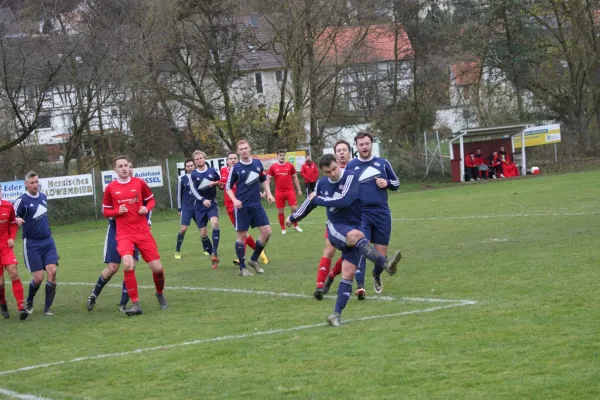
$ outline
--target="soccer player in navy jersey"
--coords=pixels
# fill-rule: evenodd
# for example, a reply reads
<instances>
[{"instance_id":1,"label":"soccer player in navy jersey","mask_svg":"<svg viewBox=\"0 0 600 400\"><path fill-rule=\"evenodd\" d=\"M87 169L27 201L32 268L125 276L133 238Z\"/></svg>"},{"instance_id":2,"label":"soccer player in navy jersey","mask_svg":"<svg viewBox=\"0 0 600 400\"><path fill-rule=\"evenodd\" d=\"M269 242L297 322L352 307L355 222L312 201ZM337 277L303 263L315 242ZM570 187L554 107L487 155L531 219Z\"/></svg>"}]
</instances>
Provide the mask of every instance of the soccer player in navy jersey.
<instances>
[{"instance_id":1,"label":"soccer player in navy jersey","mask_svg":"<svg viewBox=\"0 0 600 400\"><path fill-rule=\"evenodd\" d=\"M18 225L23 227L23 238L24 258L27 269L33 275L30 283L28 296L26 302L26 310L29 314L33 314L34 298L44 278L44 270L46 274L46 278L44 314L50 316L55 315L51 308L56 294L56 275L59 256L52 235L48 219L48 206L46 194L40 192L39 179L37 172L31 171L25 175L25 182L26 192L15 201L14 208Z\"/></svg>"},{"instance_id":2,"label":"soccer player in navy jersey","mask_svg":"<svg viewBox=\"0 0 600 400\"><path fill-rule=\"evenodd\" d=\"M195 204L196 200L192 193L190 188L191 178L191 173L196 169L195 164L193 159L187 159L184 164L185 170L185 174L179 178L177 189L177 203L180 220L180 231L177 236L177 241L175 255L175 259L180 260L182 257L180 251L188 228L193 218L195 222Z\"/></svg>"},{"instance_id":3,"label":"soccer player in navy jersey","mask_svg":"<svg viewBox=\"0 0 600 400\"><path fill-rule=\"evenodd\" d=\"M392 224L391 212L388 203L388 190L397 191L400 185L400 181L388 160L372 156L373 135L367 131L363 131L357 134L355 141L358 150L359 156L348 163L347 168L356 175L360 184L360 200L361 206L362 230L366 237L382 255L387 255L387 249L390 241ZM381 268L375 266L373 270L373 284L376 294L382 293L383 287L381 279ZM364 291L364 282L366 270L366 262L363 258L359 266L360 272L357 276L357 286Z\"/></svg>"},{"instance_id":4,"label":"soccer player in navy jersey","mask_svg":"<svg viewBox=\"0 0 600 400\"><path fill-rule=\"evenodd\" d=\"M213 168L206 165L206 155L203 151L196 150L193 154L196 169L191 173L190 180L190 190L195 198L195 220L199 229L202 243L205 251L211 255L212 269L217 269L219 261L218 254L218 248L220 237L219 214L219 209L216 200L217 186L219 185L220 177L217 171ZM208 222L210 222L212 229L212 243L208 236Z\"/></svg>"},{"instance_id":5,"label":"soccer player in navy jersey","mask_svg":"<svg viewBox=\"0 0 600 400\"><path fill-rule=\"evenodd\" d=\"M289 226L307 216L317 206L327 207L327 226L329 242L342 252L342 279L339 284L337 298L334 311L327 319L328 323L333 326L339 326L341 322L341 314L351 296L353 280L361 258L366 258L375 263L376 267L387 271L391 275L395 274L400 257L400 251L396 252L390 259L386 259L365 237L361 230L361 201L359 197L359 186L358 177L347 168L342 171L334 155L326 154L319 159L319 166L325 176L317 182L316 189L295 213L287 219L286 224Z\"/></svg>"},{"instance_id":6,"label":"soccer player in navy jersey","mask_svg":"<svg viewBox=\"0 0 600 400\"><path fill-rule=\"evenodd\" d=\"M260 266L258 260L271 235L271 229L267 214L261 204L261 184L269 204L274 202L262 163L251 157L251 148L247 140L240 140L237 144L237 150L241 160L231 169L226 186L227 195L231 198L234 206L236 223L236 240L235 249L239 260L240 276L253 276L246 268L245 257L245 243L249 227L258 227L261 236L256 242L255 249L248 263L258 274L263 274L264 270ZM232 191L235 184L236 192Z\"/></svg>"}]
</instances>

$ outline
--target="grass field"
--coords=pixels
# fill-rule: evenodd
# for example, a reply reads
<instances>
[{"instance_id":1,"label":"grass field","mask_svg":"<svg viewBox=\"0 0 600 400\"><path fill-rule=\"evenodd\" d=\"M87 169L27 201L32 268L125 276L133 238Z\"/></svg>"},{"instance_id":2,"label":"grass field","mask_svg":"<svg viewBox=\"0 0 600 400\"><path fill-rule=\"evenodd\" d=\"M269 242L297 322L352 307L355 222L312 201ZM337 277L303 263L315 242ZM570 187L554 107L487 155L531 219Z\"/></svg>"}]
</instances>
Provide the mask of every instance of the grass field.
<instances>
[{"instance_id":1,"label":"grass field","mask_svg":"<svg viewBox=\"0 0 600 400\"><path fill-rule=\"evenodd\" d=\"M85 309L86 298L103 267L101 260L106 223L102 221L55 228L55 239L61 256L54 318L42 315L43 289L36 298L36 311L24 322L18 320L10 288L6 291L13 317L0 321L0 396L34 399L177 399L206 398L319 399L323 398L390 399L585 399L600 398L600 284L600 172L584 173L457 186L443 189L396 194L389 197L395 223L391 247L404 251L398 275L384 278L384 295L378 300L368 279L366 302L350 299L341 328L326 327L324 318L332 312L334 299L312 300L316 269L323 247L324 211L314 211L301 226L306 232L280 236L274 209L268 211L275 231L267 249L271 262L265 266L266 275L241 278L229 260L234 259L234 233L228 220L222 220L221 267L213 271L194 234L187 233L181 261L172 259L178 224L174 213L158 215L152 228L163 255L170 309L161 312L153 295L151 272L141 263L137 268L144 316L129 318L117 311L121 274L105 289L92 313ZM30 279L23 265L19 267L24 284Z\"/></svg>"}]
</instances>

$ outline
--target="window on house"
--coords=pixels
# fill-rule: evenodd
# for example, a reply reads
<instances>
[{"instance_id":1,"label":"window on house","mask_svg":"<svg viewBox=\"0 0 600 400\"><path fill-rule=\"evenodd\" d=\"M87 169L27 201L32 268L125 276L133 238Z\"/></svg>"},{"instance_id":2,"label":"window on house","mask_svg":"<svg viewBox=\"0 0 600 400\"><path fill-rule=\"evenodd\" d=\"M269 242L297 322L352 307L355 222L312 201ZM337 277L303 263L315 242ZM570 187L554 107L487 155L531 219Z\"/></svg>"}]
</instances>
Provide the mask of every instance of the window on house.
<instances>
[{"instance_id":1,"label":"window on house","mask_svg":"<svg viewBox=\"0 0 600 400\"><path fill-rule=\"evenodd\" d=\"M255 79L256 89L257 93L263 93L263 88L262 73L255 73Z\"/></svg>"},{"instance_id":2,"label":"window on house","mask_svg":"<svg viewBox=\"0 0 600 400\"><path fill-rule=\"evenodd\" d=\"M40 114L38 117L38 129L47 129L52 128L51 121L51 115L45 114Z\"/></svg>"},{"instance_id":3,"label":"window on house","mask_svg":"<svg viewBox=\"0 0 600 400\"><path fill-rule=\"evenodd\" d=\"M283 80L283 71L276 71L275 73L276 81L278 82L282 82Z\"/></svg>"},{"instance_id":4,"label":"window on house","mask_svg":"<svg viewBox=\"0 0 600 400\"><path fill-rule=\"evenodd\" d=\"M118 115L118 110L115 108L111 108L111 116L113 117L117 117Z\"/></svg>"},{"instance_id":5,"label":"window on house","mask_svg":"<svg viewBox=\"0 0 600 400\"><path fill-rule=\"evenodd\" d=\"M258 16L256 15L251 15L250 18L250 25L253 27L258 27L259 23L258 20Z\"/></svg>"}]
</instances>

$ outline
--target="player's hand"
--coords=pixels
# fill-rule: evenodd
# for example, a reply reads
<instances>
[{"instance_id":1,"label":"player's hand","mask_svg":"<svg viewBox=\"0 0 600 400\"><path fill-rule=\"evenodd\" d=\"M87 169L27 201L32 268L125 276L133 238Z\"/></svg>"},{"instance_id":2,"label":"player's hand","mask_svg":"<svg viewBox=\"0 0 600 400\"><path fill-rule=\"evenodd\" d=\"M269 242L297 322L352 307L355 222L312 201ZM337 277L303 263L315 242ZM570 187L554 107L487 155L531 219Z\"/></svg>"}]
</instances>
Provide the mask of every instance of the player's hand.
<instances>
[{"instance_id":1,"label":"player's hand","mask_svg":"<svg viewBox=\"0 0 600 400\"><path fill-rule=\"evenodd\" d=\"M237 199L233 200L233 202L234 208L239 209L243 208L242 207L242 202L240 200Z\"/></svg>"},{"instance_id":2,"label":"player's hand","mask_svg":"<svg viewBox=\"0 0 600 400\"><path fill-rule=\"evenodd\" d=\"M274 203L275 201L274 197L270 194L267 195L267 200L269 203L270 204Z\"/></svg>"},{"instance_id":3,"label":"player's hand","mask_svg":"<svg viewBox=\"0 0 600 400\"><path fill-rule=\"evenodd\" d=\"M266 192L262 191L264 192L260 192L260 197L264 199L266 198Z\"/></svg>"},{"instance_id":4,"label":"player's hand","mask_svg":"<svg viewBox=\"0 0 600 400\"><path fill-rule=\"evenodd\" d=\"M223 182L218 182L219 189L224 190L225 186L225 183Z\"/></svg>"},{"instance_id":5,"label":"player's hand","mask_svg":"<svg viewBox=\"0 0 600 400\"><path fill-rule=\"evenodd\" d=\"M17 217L15 220L16 223L18 227L20 227L26 222L21 218Z\"/></svg>"},{"instance_id":6,"label":"player's hand","mask_svg":"<svg viewBox=\"0 0 600 400\"><path fill-rule=\"evenodd\" d=\"M148 214L148 209L144 206L142 206L139 210L139 214L146 215L144 214Z\"/></svg>"},{"instance_id":7,"label":"player's hand","mask_svg":"<svg viewBox=\"0 0 600 400\"><path fill-rule=\"evenodd\" d=\"M314 191L308 196L308 200L311 201L317 196L317 195L316 191Z\"/></svg>"},{"instance_id":8,"label":"player's hand","mask_svg":"<svg viewBox=\"0 0 600 400\"><path fill-rule=\"evenodd\" d=\"M285 222L286 227L290 227L294 224L290 221L290 216L288 216L285 221Z\"/></svg>"},{"instance_id":9,"label":"player's hand","mask_svg":"<svg viewBox=\"0 0 600 400\"><path fill-rule=\"evenodd\" d=\"M179 217L181 217L181 211L179 211L178 214Z\"/></svg>"},{"instance_id":10,"label":"player's hand","mask_svg":"<svg viewBox=\"0 0 600 400\"><path fill-rule=\"evenodd\" d=\"M218 181L211 181L209 184L210 187L216 186L220 184L220 182Z\"/></svg>"},{"instance_id":11,"label":"player's hand","mask_svg":"<svg viewBox=\"0 0 600 400\"><path fill-rule=\"evenodd\" d=\"M302 196L302 190L300 189L299 188L297 192L298 196Z\"/></svg>"},{"instance_id":12,"label":"player's hand","mask_svg":"<svg viewBox=\"0 0 600 400\"><path fill-rule=\"evenodd\" d=\"M127 212L128 212L128 211L127 207L123 204L119 207L119 215L121 215Z\"/></svg>"},{"instance_id":13,"label":"player's hand","mask_svg":"<svg viewBox=\"0 0 600 400\"><path fill-rule=\"evenodd\" d=\"M382 189L387 187L388 185L388 181L386 179L382 178L377 178L376 181L377 186Z\"/></svg>"},{"instance_id":14,"label":"player's hand","mask_svg":"<svg viewBox=\"0 0 600 400\"><path fill-rule=\"evenodd\" d=\"M9 248L14 248L15 243L14 240L15 239L8 239L7 244Z\"/></svg>"},{"instance_id":15,"label":"player's hand","mask_svg":"<svg viewBox=\"0 0 600 400\"><path fill-rule=\"evenodd\" d=\"M212 201L207 199L203 201L203 205L207 208L211 207L212 203Z\"/></svg>"}]
</instances>

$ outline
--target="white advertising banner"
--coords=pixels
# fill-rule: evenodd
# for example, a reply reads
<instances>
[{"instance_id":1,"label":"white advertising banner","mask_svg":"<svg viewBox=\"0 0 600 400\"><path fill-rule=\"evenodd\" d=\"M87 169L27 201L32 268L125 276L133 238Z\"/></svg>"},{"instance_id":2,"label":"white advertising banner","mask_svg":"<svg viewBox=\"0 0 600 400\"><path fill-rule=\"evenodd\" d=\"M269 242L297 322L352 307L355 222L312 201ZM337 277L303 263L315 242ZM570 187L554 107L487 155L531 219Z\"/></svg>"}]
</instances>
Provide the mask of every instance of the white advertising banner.
<instances>
[{"instance_id":1,"label":"white advertising banner","mask_svg":"<svg viewBox=\"0 0 600 400\"><path fill-rule=\"evenodd\" d=\"M78 175L58 177L48 178L39 178L40 190L42 192L46 195L48 199L55 199L75 197L86 196L92 196L94 193L94 186L92 176L91 174L84 174L82 175Z\"/></svg>"},{"instance_id":2,"label":"white advertising banner","mask_svg":"<svg viewBox=\"0 0 600 400\"><path fill-rule=\"evenodd\" d=\"M164 186L164 178L163 171L161 166L154 166L150 167L141 167L133 169L134 176L143 179L147 183L149 187L160 187ZM103 187L103 191L105 190L107 185L113 181L117 179L117 174L113 170L109 171L101 171L101 178Z\"/></svg>"}]
</instances>

